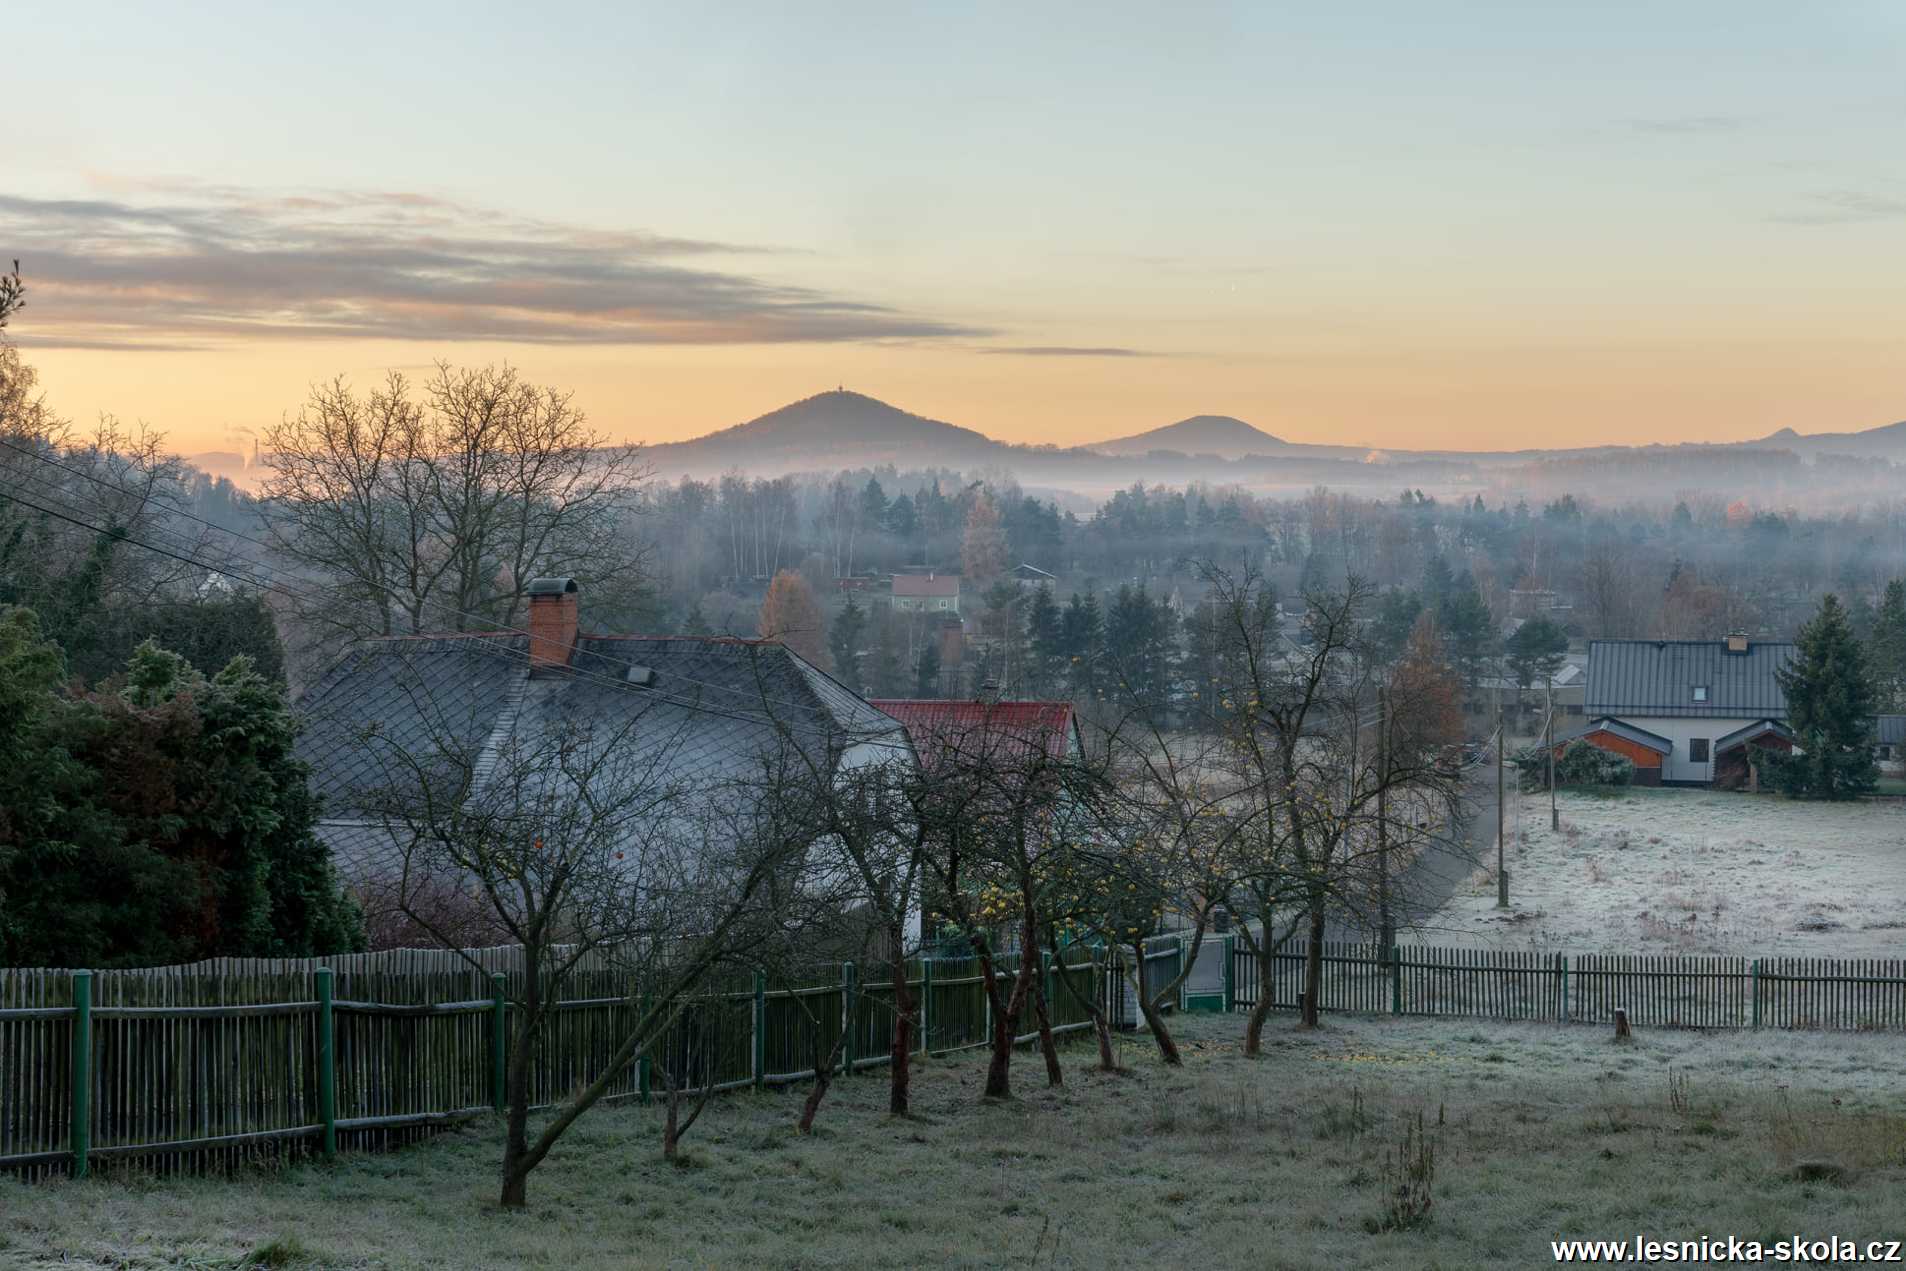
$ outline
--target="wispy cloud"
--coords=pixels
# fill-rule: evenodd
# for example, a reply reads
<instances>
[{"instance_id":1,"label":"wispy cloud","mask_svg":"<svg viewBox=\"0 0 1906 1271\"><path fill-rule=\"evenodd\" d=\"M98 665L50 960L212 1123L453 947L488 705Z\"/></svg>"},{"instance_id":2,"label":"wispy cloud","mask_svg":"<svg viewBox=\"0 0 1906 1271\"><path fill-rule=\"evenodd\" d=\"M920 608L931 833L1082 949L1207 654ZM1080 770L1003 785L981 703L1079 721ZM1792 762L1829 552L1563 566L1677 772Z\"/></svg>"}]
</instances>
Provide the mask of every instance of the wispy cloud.
<instances>
[{"instance_id":1,"label":"wispy cloud","mask_svg":"<svg viewBox=\"0 0 1906 1271\"><path fill-rule=\"evenodd\" d=\"M1891 220L1906 218L1906 197L1859 190L1840 190L1811 195L1812 208L1776 215L1772 219L1779 222L1797 225L1820 225Z\"/></svg>"},{"instance_id":2,"label":"wispy cloud","mask_svg":"<svg viewBox=\"0 0 1906 1271\"><path fill-rule=\"evenodd\" d=\"M488 340L556 344L737 344L939 339L990 332L756 276L759 262L781 253L769 249L630 231L615 232L510 216L411 191L266 193L217 185L130 189L125 198L39 199L0 195L0 255L23 258L32 294L32 321L18 332L22 342L71 347L197 348L235 339L364 338L446 341Z\"/></svg>"},{"instance_id":3,"label":"wispy cloud","mask_svg":"<svg viewBox=\"0 0 1906 1271\"><path fill-rule=\"evenodd\" d=\"M1629 129L1644 133L1689 135L1739 132L1748 127L1752 121L1744 116L1720 115L1694 115L1631 119L1623 122Z\"/></svg>"},{"instance_id":4,"label":"wispy cloud","mask_svg":"<svg viewBox=\"0 0 1906 1271\"><path fill-rule=\"evenodd\" d=\"M980 349L984 354L1041 357L1128 358L1143 358L1171 356L1163 353L1116 346L997 346Z\"/></svg>"}]
</instances>

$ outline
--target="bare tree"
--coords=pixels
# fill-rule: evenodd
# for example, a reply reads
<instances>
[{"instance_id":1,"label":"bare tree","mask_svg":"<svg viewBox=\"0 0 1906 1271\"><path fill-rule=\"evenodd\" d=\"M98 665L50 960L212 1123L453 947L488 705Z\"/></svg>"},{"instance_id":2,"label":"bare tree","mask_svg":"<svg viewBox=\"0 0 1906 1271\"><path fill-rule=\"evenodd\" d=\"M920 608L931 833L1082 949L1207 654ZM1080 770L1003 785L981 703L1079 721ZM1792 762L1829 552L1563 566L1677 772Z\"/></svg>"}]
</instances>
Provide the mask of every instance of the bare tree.
<instances>
[{"instance_id":1,"label":"bare tree","mask_svg":"<svg viewBox=\"0 0 1906 1271\"><path fill-rule=\"evenodd\" d=\"M634 447L613 445L591 429L567 392L528 384L510 367L459 368L441 362L420 393L396 371L377 387L361 393L341 378L315 386L300 411L265 430L264 445L271 474L263 486L261 508L269 540L293 570L329 584L322 603L305 604L301 616L328 639L518 623L530 579L543 574L584 578L596 596L631 604L641 579L641 552L628 529L649 473Z\"/></svg>"},{"instance_id":2,"label":"bare tree","mask_svg":"<svg viewBox=\"0 0 1906 1271\"><path fill-rule=\"evenodd\" d=\"M1354 916L1391 903L1391 859L1406 855L1432 827L1449 828L1459 820L1461 772L1452 760L1455 688L1433 630L1417 632L1386 693L1359 635L1367 592L1354 577L1342 590L1305 596L1304 642L1287 642L1267 613L1255 575L1208 571L1226 651L1224 683L1209 710L1223 744L1212 753L1216 817L1230 826L1241 939L1259 965L1261 993L1246 1029L1246 1054L1257 1054L1270 1008L1276 949L1290 935L1305 931L1304 1024L1317 1024L1324 938L1331 912Z\"/></svg>"},{"instance_id":3,"label":"bare tree","mask_svg":"<svg viewBox=\"0 0 1906 1271\"><path fill-rule=\"evenodd\" d=\"M365 742L383 765L387 780L369 799L398 856L400 906L409 919L447 948L462 950L462 931L440 927L441 889L447 879L488 906L490 920L521 948L524 975L512 1005L501 1204L524 1205L529 1175L637 1056L662 1039L681 1008L718 969L742 961L746 951L782 940L801 912L775 902L788 889L798 890L806 844L777 814L749 797L751 784L717 776L686 780L670 762L687 716L654 706L550 723L522 723L505 736L470 744L449 710L424 702L422 716L434 722L427 740L370 735ZM533 1137L528 1126L536 1045L570 977L590 955L606 960L642 991L635 1022L600 1067Z\"/></svg>"}]
</instances>

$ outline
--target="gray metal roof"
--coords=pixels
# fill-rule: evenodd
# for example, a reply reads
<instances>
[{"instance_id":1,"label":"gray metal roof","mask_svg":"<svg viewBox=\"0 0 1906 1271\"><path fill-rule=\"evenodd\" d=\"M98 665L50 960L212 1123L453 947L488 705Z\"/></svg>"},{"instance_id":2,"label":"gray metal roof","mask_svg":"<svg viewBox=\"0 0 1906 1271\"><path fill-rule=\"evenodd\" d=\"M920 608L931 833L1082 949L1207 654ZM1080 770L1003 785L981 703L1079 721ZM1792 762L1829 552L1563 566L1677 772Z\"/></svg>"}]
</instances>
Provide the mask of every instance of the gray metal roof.
<instances>
[{"instance_id":1,"label":"gray metal roof","mask_svg":"<svg viewBox=\"0 0 1906 1271\"><path fill-rule=\"evenodd\" d=\"M312 769L312 788L324 799L327 818L351 820L402 777L392 755L409 755L430 768L432 757L485 755L569 730L609 739L628 757L617 765L645 782L705 795L748 777L789 738L811 757L836 761L844 748L861 743L888 747L902 760L912 757L902 726L780 644L709 637L579 637L569 669L530 670L526 635L391 638L367 642L339 661L299 701L304 726L296 750ZM651 673L635 682L629 676L638 666Z\"/></svg>"},{"instance_id":2,"label":"gray metal roof","mask_svg":"<svg viewBox=\"0 0 1906 1271\"><path fill-rule=\"evenodd\" d=\"M1795 646L1788 642L1750 642L1746 653L1729 654L1723 641L1594 640L1590 642L1584 713L1699 718L1762 718L1784 720L1788 713L1786 700L1774 673L1794 658ZM1693 700L1695 686L1707 686L1706 702Z\"/></svg>"},{"instance_id":3,"label":"gray metal roof","mask_svg":"<svg viewBox=\"0 0 1906 1271\"><path fill-rule=\"evenodd\" d=\"M1906 715L1896 714L1875 716L1874 725L1875 743L1883 745L1897 745L1906 744Z\"/></svg>"},{"instance_id":4,"label":"gray metal roof","mask_svg":"<svg viewBox=\"0 0 1906 1271\"><path fill-rule=\"evenodd\" d=\"M1780 720L1760 719L1714 740L1713 753L1718 754L1771 732L1790 742L1794 740L1793 730Z\"/></svg>"}]
</instances>

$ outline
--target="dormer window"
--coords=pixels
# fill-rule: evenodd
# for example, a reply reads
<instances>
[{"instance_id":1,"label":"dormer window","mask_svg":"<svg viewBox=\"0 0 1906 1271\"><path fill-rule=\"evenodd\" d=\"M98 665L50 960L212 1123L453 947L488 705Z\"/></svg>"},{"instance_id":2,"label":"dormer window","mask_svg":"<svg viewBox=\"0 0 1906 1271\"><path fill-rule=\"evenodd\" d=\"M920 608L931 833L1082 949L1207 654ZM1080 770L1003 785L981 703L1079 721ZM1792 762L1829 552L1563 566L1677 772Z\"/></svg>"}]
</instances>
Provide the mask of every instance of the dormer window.
<instances>
[{"instance_id":1,"label":"dormer window","mask_svg":"<svg viewBox=\"0 0 1906 1271\"><path fill-rule=\"evenodd\" d=\"M1708 701L1708 686L1704 685L1697 685L1692 687L1692 700L1697 703L1704 703Z\"/></svg>"}]
</instances>

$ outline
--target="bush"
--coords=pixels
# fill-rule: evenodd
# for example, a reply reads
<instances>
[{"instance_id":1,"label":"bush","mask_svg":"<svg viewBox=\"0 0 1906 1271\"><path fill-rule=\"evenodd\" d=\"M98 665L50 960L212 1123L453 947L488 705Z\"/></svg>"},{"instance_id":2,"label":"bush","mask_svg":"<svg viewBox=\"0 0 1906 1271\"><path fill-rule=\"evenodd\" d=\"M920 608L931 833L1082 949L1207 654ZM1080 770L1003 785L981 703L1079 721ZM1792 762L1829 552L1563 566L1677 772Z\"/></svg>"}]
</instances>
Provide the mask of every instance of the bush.
<instances>
[{"instance_id":1,"label":"bush","mask_svg":"<svg viewBox=\"0 0 1906 1271\"><path fill-rule=\"evenodd\" d=\"M1634 764L1626 757L1603 749L1580 739L1568 743L1555 763L1555 780L1559 785L1627 786L1633 782ZM1544 789L1547 782L1547 765L1543 749L1538 746L1518 757L1515 761L1525 790Z\"/></svg>"}]
</instances>

